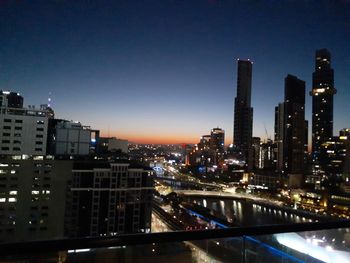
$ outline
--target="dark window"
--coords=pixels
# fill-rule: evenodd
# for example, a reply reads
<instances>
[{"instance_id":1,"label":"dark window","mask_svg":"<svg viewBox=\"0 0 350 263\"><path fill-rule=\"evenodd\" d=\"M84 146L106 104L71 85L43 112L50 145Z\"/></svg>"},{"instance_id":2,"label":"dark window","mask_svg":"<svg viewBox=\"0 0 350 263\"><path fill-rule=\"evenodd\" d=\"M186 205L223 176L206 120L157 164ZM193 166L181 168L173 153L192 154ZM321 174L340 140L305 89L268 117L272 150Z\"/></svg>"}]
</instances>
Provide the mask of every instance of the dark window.
<instances>
[{"instance_id":1,"label":"dark window","mask_svg":"<svg viewBox=\"0 0 350 263\"><path fill-rule=\"evenodd\" d=\"M42 151L42 148L35 148L35 151Z\"/></svg>"},{"instance_id":2,"label":"dark window","mask_svg":"<svg viewBox=\"0 0 350 263\"><path fill-rule=\"evenodd\" d=\"M44 143L41 141L36 141L37 146L38 145L42 145Z\"/></svg>"},{"instance_id":3,"label":"dark window","mask_svg":"<svg viewBox=\"0 0 350 263\"><path fill-rule=\"evenodd\" d=\"M16 151L20 151L20 148L18 147L14 147L13 150Z\"/></svg>"},{"instance_id":4,"label":"dark window","mask_svg":"<svg viewBox=\"0 0 350 263\"><path fill-rule=\"evenodd\" d=\"M40 131L44 131L44 128L38 128L35 130Z\"/></svg>"},{"instance_id":5,"label":"dark window","mask_svg":"<svg viewBox=\"0 0 350 263\"><path fill-rule=\"evenodd\" d=\"M15 130L22 130L22 127L15 127Z\"/></svg>"},{"instance_id":6,"label":"dark window","mask_svg":"<svg viewBox=\"0 0 350 263\"><path fill-rule=\"evenodd\" d=\"M7 123L11 122L11 119L4 119L4 122L8 122Z\"/></svg>"},{"instance_id":7,"label":"dark window","mask_svg":"<svg viewBox=\"0 0 350 263\"><path fill-rule=\"evenodd\" d=\"M11 126L3 126L4 131L5 130L7 130L11 129Z\"/></svg>"},{"instance_id":8,"label":"dark window","mask_svg":"<svg viewBox=\"0 0 350 263\"><path fill-rule=\"evenodd\" d=\"M20 133L16 133L15 132L14 137L21 137L21 134Z\"/></svg>"},{"instance_id":9,"label":"dark window","mask_svg":"<svg viewBox=\"0 0 350 263\"><path fill-rule=\"evenodd\" d=\"M10 140L2 140L2 143L10 143Z\"/></svg>"},{"instance_id":10,"label":"dark window","mask_svg":"<svg viewBox=\"0 0 350 263\"><path fill-rule=\"evenodd\" d=\"M44 121L37 121L37 124L44 124Z\"/></svg>"},{"instance_id":11,"label":"dark window","mask_svg":"<svg viewBox=\"0 0 350 263\"><path fill-rule=\"evenodd\" d=\"M21 144L21 141L17 140L14 140L13 143L16 144Z\"/></svg>"},{"instance_id":12,"label":"dark window","mask_svg":"<svg viewBox=\"0 0 350 263\"><path fill-rule=\"evenodd\" d=\"M10 136L10 133L3 133L3 136Z\"/></svg>"},{"instance_id":13,"label":"dark window","mask_svg":"<svg viewBox=\"0 0 350 263\"><path fill-rule=\"evenodd\" d=\"M23 123L23 120L15 120L15 123Z\"/></svg>"},{"instance_id":14,"label":"dark window","mask_svg":"<svg viewBox=\"0 0 350 263\"><path fill-rule=\"evenodd\" d=\"M37 133L36 138L43 138L43 135L42 134L38 134Z\"/></svg>"},{"instance_id":15,"label":"dark window","mask_svg":"<svg viewBox=\"0 0 350 263\"><path fill-rule=\"evenodd\" d=\"M4 151L8 151L9 149L9 147L2 147L0 148Z\"/></svg>"}]
</instances>

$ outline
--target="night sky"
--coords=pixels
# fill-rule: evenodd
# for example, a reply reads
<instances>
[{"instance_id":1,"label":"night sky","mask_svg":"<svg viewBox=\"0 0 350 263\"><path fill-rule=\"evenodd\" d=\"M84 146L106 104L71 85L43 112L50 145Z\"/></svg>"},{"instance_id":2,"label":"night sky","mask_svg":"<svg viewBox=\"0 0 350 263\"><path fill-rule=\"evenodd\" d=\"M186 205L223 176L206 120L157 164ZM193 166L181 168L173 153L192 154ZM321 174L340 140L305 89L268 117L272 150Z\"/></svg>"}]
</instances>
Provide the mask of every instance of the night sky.
<instances>
[{"instance_id":1,"label":"night sky","mask_svg":"<svg viewBox=\"0 0 350 263\"><path fill-rule=\"evenodd\" d=\"M236 95L236 84L237 58L253 60L252 105L254 109L254 136L266 137L264 127L266 126L269 136L273 138L274 107L283 100L284 78L289 72L306 81L307 94L306 117L309 121L309 133L311 133L311 98L309 94L314 66L314 53L316 49L327 47L332 55L332 65L335 71L335 86L339 93L335 96L334 119L334 133L350 124L350 1L331 1L291 1L262 1L169 0L127 1L79 0L8 1L0 0L0 89L18 91L24 96L26 105L47 103L48 92L52 92L52 105L58 118L80 121L102 131L102 135L115 136L137 142L166 143L197 142L200 136L209 132L211 128L219 126L226 131L226 143L232 142L233 102Z\"/></svg>"}]
</instances>

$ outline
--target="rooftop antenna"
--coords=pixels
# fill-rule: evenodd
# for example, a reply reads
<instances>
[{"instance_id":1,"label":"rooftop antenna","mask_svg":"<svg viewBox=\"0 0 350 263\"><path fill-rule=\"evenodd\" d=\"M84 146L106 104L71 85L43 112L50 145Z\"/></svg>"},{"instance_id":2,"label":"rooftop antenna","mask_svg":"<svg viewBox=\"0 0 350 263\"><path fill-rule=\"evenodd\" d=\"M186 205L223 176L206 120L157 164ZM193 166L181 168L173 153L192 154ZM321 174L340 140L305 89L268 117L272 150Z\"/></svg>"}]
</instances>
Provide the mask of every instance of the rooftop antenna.
<instances>
[{"instance_id":1,"label":"rooftop antenna","mask_svg":"<svg viewBox=\"0 0 350 263\"><path fill-rule=\"evenodd\" d=\"M51 103L52 101L51 96L51 92L49 92L48 101L48 107L51 107Z\"/></svg>"}]
</instances>

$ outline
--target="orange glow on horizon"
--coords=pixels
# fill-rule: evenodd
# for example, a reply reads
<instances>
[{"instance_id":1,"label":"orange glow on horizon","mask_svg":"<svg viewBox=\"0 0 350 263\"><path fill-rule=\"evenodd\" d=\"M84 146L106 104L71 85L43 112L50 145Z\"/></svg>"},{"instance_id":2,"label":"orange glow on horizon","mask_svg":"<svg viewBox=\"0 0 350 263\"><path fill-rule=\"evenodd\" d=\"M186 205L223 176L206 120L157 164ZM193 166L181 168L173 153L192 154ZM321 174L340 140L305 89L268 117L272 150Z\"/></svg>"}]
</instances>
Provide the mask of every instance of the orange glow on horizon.
<instances>
[{"instance_id":1,"label":"orange glow on horizon","mask_svg":"<svg viewBox=\"0 0 350 263\"><path fill-rule=\"evenodd\" d=\"M110 134L105 131L101 131L101 136L104 137L115 137L121 139L126 139L130 142L142 144L180 144L182 143L195 144L199 142L200 136L195 136L175 135L171 135L167 134L161 135L152 135L148 134L144 135L125 133L110 133Z\"/></svg>"}]
</instances>

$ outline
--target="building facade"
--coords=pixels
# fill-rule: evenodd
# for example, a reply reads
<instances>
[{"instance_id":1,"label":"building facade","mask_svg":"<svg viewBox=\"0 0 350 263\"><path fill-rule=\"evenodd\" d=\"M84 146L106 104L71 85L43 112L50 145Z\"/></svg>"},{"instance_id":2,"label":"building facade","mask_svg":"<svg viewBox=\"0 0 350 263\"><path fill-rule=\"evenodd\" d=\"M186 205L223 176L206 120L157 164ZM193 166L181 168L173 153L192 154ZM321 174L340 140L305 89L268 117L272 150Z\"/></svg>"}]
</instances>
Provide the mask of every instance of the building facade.
<instances>
[{"instance_id":1,"label":"building facade","mask_svg":"<svg viewBox=\"0 0 350 263\"><path fill-rule=\"evenodd\" d=\"M85 126L78 122L66 121L68 120L51 119L49 123L48 142L48 153L52 155L69 155L73 156L78 155L89 155L92 142L92 134L93 130L89 126Z\"/></svg>"},{"instance_id":2,"label":"building facade","mask_svg":"<svg viewBox=\"0 0 350 263\"><path fill-rule=\"evenodd\" d=\"M304 174L305 164L305 158L306 132L307 128L305 118L305 82L292 75L288 75L285 79L285 96L284 103L281 104L276 108L277 112L277 117L274 118L279 123L275 124L277 148L277 170L283 173L290 178L291 176ZM302 178L297 179L301 182Z\"/></svg>"},{"instance_id":3,"label":"building facade","mask_svg":"<svg viewBox=\"0 0 350 263\"><path fill-rule=\"evenodd\" d=\"M93 236L111 236L123 233L150 232L151 225L152 198L154 189L153 184L153 171L126 163L91 162L78 162L74 164L72 185L70 191L70 198L71 202L68 206L67 221L67 235L72 237Z\"/></svg>"},{"instance_id":4,"label":"building facade","mask_svg":"<svg viewBox=\"0 0 350 263\"><path fill-rule=\"evenodd\" d=\"M331 53L326 49L321 49L316 51L315 58L315 70L312 76L312 91L309 93L312 97L312 144L313 160L317 165L321 145L333 136L333 98L336 93L336 90L334 86L334 72L331 66Z\"/></svg>"},{"instance_id":5,"label":"building facade","mask_svg":"<svg viewBox=\"0 0 350 263\"><path fill-rule=\"evenodd\" d=\"M4 106L0 107L0 129L1 141L0 154L9 155L25 154L28 155L45 155L46 153L47 135L48 121L52 113L51 109L46 108L43 104L40 109L35 109L34 105L29 108L22 108L18 107L14 108L7 107L8 103L3 103Z\"/></svg>"},{"instance_id":6,"label":"building facade","mask_svg":"<svg viewBox=\"0 0 350 263\"><path fill-rule=\"evenodd\" d=\"M237 95L235 99L234 114L234 134L233 139L234 143L243 154L245 157L247 170L252 170L253 166L252 149L252 140L253 118L253 109L251 106L251 94L252 72L252 62L248 60L238 60L237 83Z\"/></svg>"},{"instance_id":7,"label":"building facade","mask_svg":"<svg viewBox=\"0 0 350 263\"><path fill-rule=\"evenodd\" d=\"M15 108L23 108L23 98L20 94L16 92L6 91L0 91L0 107Z\"/></svg>"},{"instance_id":8,"label":"building facade","mask_svg":"<svg viewBox=\"0 0 350 263\"><path fill-rule=\"evenodd\" d=\"M43 239L64 238L64 221L65 217L66 193L72 174L72 161L66 160L57 160L40 156L31 157L20 155L3 156L0 160L0 242L6 242L25 241Z\"/></svg>"}]
</instances>

